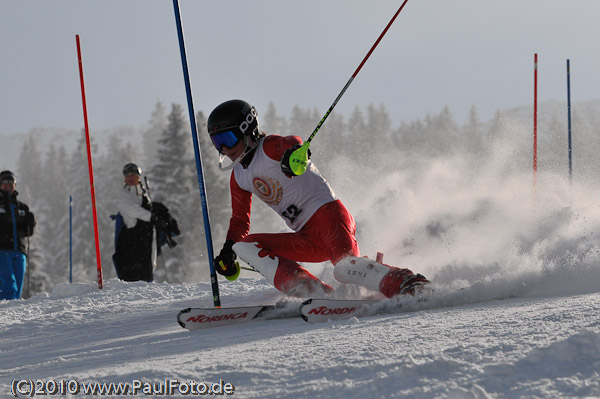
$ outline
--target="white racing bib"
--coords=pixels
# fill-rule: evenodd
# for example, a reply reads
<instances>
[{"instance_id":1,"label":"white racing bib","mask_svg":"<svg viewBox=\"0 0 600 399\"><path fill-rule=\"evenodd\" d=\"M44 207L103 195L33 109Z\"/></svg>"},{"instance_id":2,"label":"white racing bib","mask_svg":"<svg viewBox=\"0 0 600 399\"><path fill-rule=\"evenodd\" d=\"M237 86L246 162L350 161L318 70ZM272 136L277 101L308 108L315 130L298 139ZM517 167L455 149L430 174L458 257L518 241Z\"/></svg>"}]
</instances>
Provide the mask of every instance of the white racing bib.
<instances>
[{"instance_id":1,"label":"white racing bib","mask_svg":"<svg viewBox=\"0 0 600 399\"><path fill-rule=\"evenodd\" d=\"M306 172L302 175L291 178L287 177L281 170L280 161L274 160L267 156L263 148L264 140L260 140L254 158L246 170L240 163L234 169L234 176L240 188L253 193L281 216L292 230L299 231L315 212L323 205L337 199L332 189L328 183L322 176L316 166L309 159Z\"/></svg>"}]
</instances>

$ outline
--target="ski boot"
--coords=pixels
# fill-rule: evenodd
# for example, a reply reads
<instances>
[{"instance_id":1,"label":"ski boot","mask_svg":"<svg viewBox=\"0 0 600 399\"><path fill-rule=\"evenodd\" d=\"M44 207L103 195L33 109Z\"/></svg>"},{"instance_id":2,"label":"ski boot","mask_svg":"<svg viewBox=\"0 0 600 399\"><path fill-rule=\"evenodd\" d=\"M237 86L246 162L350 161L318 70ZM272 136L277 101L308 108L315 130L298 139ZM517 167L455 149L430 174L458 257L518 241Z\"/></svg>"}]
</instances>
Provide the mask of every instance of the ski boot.
<instances>
[{"instance_id":1,"label":"ski boot","mask_svg":"<svg viewBox=\"0 0 600 399\"><path fill-rule=\"evenodd\" d=\"M389 298L399 295L414 295L419 293L421 287L430 282L422 274L414 274L411 270L403 268L399 268L377 262L367 258L353 257L348 257L339 262L334 269L334 277L339 281L343 283L360 285L374 291L377 291Z\"/></svg>"}]
</instances>

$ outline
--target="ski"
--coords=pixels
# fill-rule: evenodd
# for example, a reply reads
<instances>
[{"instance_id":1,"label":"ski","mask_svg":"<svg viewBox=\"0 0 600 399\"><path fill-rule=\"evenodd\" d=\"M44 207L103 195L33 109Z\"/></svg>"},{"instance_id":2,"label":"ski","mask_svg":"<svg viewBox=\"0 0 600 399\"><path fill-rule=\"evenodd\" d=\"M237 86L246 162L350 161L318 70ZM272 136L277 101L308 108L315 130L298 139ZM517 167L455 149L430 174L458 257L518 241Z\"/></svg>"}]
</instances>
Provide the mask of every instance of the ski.
<instances>
[{"instance_id":1,"label":"ski","mask_svg":"<svg viewBox=\"0 0 600 399\"><path fill-rule=\"evenodd\" d=\"M178 321L181 327L191 330L230 325L259 319L268 320L272 319L300 317L310 323L318 323L361 317L408 312L412 312L420 310L455 306L504 299L507 295L495 295L489 292L488 286L483 282L475 282L471 286L441 291L436 290L426 285L425 291L415 296L407 295L402 295L392 298L348 299L314 298L307 299L300 303L294 300L283 300L273 305L264 305L221 308L187 308L179 312Z\"/></svg>"},{"instance_id":2,"label":"ski","mask_svg":"<svg viewBox=\"0 0 600 399\"><path fill-rule=\"evenodd\" d=\"M181 310L178 314L177 319L180 326L189 330L196 330L237 324L259 319L266 320L284 318L300 317L308 322L313 323L344 319L375 314L383 302L375 299L350 300L338 299L318 299L314 298L303 301L299 306L294 304L292 308L282 304L215 308L188 308Z\"/></svg>"},{"instance_id":3,"label":"ski","mask_svg":"<svg viewBox=\"0 0 600 399\"><path fill-rule=\"evenodd\" d=\"M276 303L278 304L217 308L187 308L180 311L177 316L177 320L180 326L189 330L195 330L237 324L251 321L257 319L273 319L293 317L299 316L297 306L290 307L285 303Z\"/></svg>"},{"instance_id":4,"label":"ski","mask_svg":"<svg viewBox=\"0 0 600 399\"><path fill-rule=\"evenodd\" d=\"M386 300L368 299L349 300L341 299L313 299L305 300L300 306L300 312L302 319L310 323L315 323L346 319L354 317L376 314L378 309Z\"/></svg>"},{"instance_id":5,"label":"ski","mask_svg":"<svg viewBox=\"0 0 600 399\"><path fill-rule=\"evenodd\" d=\"M316 323L361 317L389 314L412 312L422 310L456 306L505 299L506 294L496 295L489 289L489 285L484 282L478 281L468 286L452 289L439 290L428 284L424 286L422 291L416 295L400 295L393 298L369 299L318 299L314 298L305 300L300 306L299 312L303 320L312 323Z\"/></svg>"}]
</instances>

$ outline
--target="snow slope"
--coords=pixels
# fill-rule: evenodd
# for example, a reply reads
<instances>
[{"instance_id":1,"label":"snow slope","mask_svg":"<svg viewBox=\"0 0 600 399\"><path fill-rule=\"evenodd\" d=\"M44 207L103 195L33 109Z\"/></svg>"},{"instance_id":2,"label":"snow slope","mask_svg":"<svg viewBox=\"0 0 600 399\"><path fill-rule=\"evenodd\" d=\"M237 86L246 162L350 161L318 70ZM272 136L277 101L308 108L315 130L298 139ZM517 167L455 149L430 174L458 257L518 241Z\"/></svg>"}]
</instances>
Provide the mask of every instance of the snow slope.
<instances>
[{"instance_id":1,"label":"snow slope","mask_svg":"<svg viewBox=\"0 0 600 399\"><path fill-rule=\"evenodd\" d=\"M600 398L600 204L595 186L539 172L534 191L530 174L520 175L514 170L511 147L494 151L490 167L472 168L461 158L433 161L420 171L396 167L388 177L362 178L363 168L351 176L346 172L334 175L336 191L354 213L359 226L358 237L362 252L373 256L378 249L386 253L384 261L421 272L435 283L436 297L410 312L370 316L316 325L308 324L299 318L256 321L235 326L190 332L175 323L178 310L192 306L212 306L211 285L203 281L176 285L108 281L100 291L94 283L59 284L51 294L41 294L27 300L0 302L0 398L8 398L16 386L26 393L28 380L66 380L71 388L78 382L82 398L88 383L156 384L156 388L182 383L172 397L182 397L191 380L224 390L234 387L235 398L438 398L461 399L504 398ZM224 306L272 303L281 298L276 290L246 271L237 282L220 281L221 298ZM307 265L311 270L335 287L330 265ZM473 290L456 291L477 282Z\"/></svg>"},{"instance_id":2,"label":"snow slope","mask_svg":"<svg viewBox=\"0 0 600 399\"><path fill-rule=\"evenodd\" d=\"M485 290L463 302L482 302L403 313L381 315L321 324L309 324L299 318L255 321L242 325L190 332L179 327L175 320L177 311L188 306L211 306L210 286L206 283L175 285L119 282L111 279L100 292L93 284L59 285L51 295L42 294L30 299L0 303L0 398L11 397L12 379L76 380L80 383L163 383L167 380L230 383L235 387L234 396L246 398L543 398L558 397L581 398L600 397L600 294L529 296L489 301ZM221 285L223 303L229 305L273 302L279 294L261 280L245 278L237 282ZM501 287L499 281L488 287ZM174 397L184 396L174 390ZM138 396L146 396L140 389ZM79 397L87 396L80 390Z\"/></svg>"}]
</instances>

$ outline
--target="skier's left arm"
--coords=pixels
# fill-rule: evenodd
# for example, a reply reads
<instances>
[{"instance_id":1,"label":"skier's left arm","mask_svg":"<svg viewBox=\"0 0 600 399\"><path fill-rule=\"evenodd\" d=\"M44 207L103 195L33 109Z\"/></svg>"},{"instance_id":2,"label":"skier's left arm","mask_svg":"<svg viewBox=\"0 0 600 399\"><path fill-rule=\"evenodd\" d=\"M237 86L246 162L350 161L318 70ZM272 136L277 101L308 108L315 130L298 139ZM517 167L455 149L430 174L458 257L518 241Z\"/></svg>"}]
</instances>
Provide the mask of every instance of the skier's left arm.
<instances>
[{"instance_id":1,"label":"skier's left arm","mask_svg":"<svg viewBox=\"0 0 600 399\"><path fill-rule=\"evenodd\" d=\"M301 138L297 136L285 136L285 137L274 135L266 137L263 146L266 155L275 160L281 163L281 170L289 178L296 176L291 169L289 161L290 155L296 150L300 148L303 143ZM310 160L310 148L307 153Z\"/></svg>"},{"instance_id":2,"label":"skier's left arm","mask_svg":"<svg viewBox=\"0 0 600 399\"><path fill-rule=\"evenodd\" d=\"M289 136L269 135L264 139L263 148L267 156L272 159L276 161L281 161L284 155L287 150L296 146L299 148L302 144L302 140L300 137L291 135Z\"/></svg>"}]
</instances>

